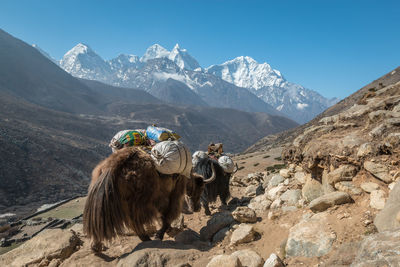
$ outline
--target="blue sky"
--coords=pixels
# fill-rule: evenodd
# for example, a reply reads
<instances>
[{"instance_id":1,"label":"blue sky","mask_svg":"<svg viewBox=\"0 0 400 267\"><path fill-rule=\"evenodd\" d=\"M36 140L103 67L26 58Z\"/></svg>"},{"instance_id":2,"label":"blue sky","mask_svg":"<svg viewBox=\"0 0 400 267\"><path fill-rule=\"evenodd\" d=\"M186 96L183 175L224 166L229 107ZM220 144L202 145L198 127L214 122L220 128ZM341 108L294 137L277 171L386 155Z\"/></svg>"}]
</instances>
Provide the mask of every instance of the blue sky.
<instances>
[{"instance_id":1,"label":"blue sky","mask_svg":"<svg viewBox=\"0 0 400 267\"><path fill-rule=\"evenodd\" d=\"M267 62L274 68L280 70L287 80L297 83L316 91L327 97L335 97L344 98L368 83L400 65L400 1L317 0L233 1L188 1L168 0L160 1L82 1L70 0L66 1L42 0L0 0L0 28L30 44L35 43L55 58L60 59L64 53L80 42L88 44L106 60L123 53L142 55L148 46L158 43L170 50L177 42L197 59L203 67L220 63L238 56L245 55L252 57L259 62Z\"/></svg>"}]
</instances>

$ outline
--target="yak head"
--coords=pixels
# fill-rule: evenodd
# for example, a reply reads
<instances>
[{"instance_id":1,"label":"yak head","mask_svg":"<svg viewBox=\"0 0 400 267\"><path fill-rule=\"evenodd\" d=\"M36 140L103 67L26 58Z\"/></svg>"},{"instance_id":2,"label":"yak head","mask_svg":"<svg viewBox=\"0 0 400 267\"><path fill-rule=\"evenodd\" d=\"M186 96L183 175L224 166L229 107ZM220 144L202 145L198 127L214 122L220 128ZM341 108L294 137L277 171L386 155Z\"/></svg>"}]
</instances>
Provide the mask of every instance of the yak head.
<instances>
[{"instance_id":1,"label":"yak head","mask_svg":"<svg viewBox=\"0 0 400 267\"><path fill-rule=\"evenodd\" d=\"M201 207L200 199L206 184L210 183L214 181L216 177L216 173L215 169L213 165L211 165L212 173L211 177L207 178L207 179L201 175L196 173L192 170L189 181L187 184L186 193L186 199L185 203L187 207L184 208L188 209L188 212L196 212L200 211Z\"/></svg>"}]
</instances>

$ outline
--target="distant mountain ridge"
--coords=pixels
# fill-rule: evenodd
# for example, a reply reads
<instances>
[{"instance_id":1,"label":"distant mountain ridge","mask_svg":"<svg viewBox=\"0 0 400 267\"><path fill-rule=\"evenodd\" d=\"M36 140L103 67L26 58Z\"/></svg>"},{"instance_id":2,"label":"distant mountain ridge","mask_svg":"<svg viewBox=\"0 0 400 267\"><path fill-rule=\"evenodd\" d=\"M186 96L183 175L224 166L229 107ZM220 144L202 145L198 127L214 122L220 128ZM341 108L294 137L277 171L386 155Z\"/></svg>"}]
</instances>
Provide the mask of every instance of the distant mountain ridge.
<instances>
[{"instance_id":1,"label":"distant mountain ridge","mask_svg":"<svg viewBox=\"0 0 400 267\"><path fill-rule=\"evenodd\" d=\"M261 112L284 115L300 123L307 122L330 106L336 103L339 99L327 99L316 92L299 85L287 81L278 70L273 70L268 63L259 63L250 57L241 56L219 65L213 65L204 69L200 66L196 59L189 54L186 49L182 49L178 44L170 51L158 44L154 44L147 49L143 56L121 54L117 57L110 60L104 60L88 46L80 43L66 53L60 61L60 66L75 77L99 81L116 86L130 87L142 89L157 97L166 96L165 89L171 90L171 82L167 83L169 78L184 84L177 87L185 89L179 90L175 89L173 94L167 94L165 101L172 103L193 105L194 104L215 106L220 107L235 108L246 111ZM230 100L223 103L211 101L209 95L221 100L227 96ZM241 92L239 88L244 88L253 95L257 97L261 102L248 94ZM185 104L185 96L191 95ZM188 93L188 88L192 90L195 94ZM237 99L239 95L246 99Z\"/></svg>"}]
</instances>

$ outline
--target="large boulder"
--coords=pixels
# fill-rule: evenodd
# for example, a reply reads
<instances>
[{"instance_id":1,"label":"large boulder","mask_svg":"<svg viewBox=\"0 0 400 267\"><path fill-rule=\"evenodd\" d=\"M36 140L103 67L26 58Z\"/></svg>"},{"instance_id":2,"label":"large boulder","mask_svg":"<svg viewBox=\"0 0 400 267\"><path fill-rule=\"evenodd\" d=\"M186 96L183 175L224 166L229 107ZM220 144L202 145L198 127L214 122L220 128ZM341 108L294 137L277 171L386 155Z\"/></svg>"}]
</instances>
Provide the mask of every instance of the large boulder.
<instances>
[{"instance_id":1,"label":"large boulder","mask_svg":"<svg viewBox=\"0 0 400 267\"><path fill-rule=\"evenodd\" d=\"M336 240L336 234L331 231L328 226L328 221L327 214L323 213L313 215L311 218L304 219L290 229L289 234L288 240L285 248L287 257L295 257L299 256L306 257L319 257L325 255L330 252L334 241Z\"/></svg>"},{"instance_id":2,"label":"large boulder","mask_svg":"<svg viewBox=\"0 0 400 267\"><path fill-rule=\"evenodd\" d=\"M355 166L351 165L341 165L340 167L334 170L326 175L327 181L328 183L332 185L338 182L345 181L352 181L352 180L355 176L357 173L357 169Z\"/></svg>"},{"instance_id":3,"label":"large boulder","mask_svg":"<svg viewBox=\"0 0 400 267\"><path fill-rule=\"evenodd\" d=\"M283 183L285 179L282 175L278 174L273 176L272 177L269 181L268 186L268 188L276 187L277 186L281 183Z\"/></svg>"},{"instance_id":4,"label":"large boulder","mask_svg":"<svg viewBox=\"0 0 400 267\"><path fill-rule=\"evenodd\" d=\"M309 208L314 212L320 212L325 210L335 205L339 205L353 202L353 200L349 194L344 192L338 192L333 192L320 197L315 199L309 204Z\"/></svg>"},{"instance_id":5,"label":"large boulder","mask_svg":"<svg viewBox=\"0 0 400 267\"><path fill-rule=\"evenodd\" d=\"M373 235L367 237L362 241L361 246L358 252L355 260L351 266L354 267L365 267L374 266L378 267L391 266L400 266L400 230L395 231L387 231Z\"/></svg>"},{"instance_id":6,"label":"large boulder","mask_svg":"<svg viewBox=\"0 0 400 267\"><path fill-rule=\"evenodd\" d=\"M211 241L213 236L213 235L223 228L224 228L228 226L235 222L235 221L230 212L224 211L226 212L220 212L213 215L211 219L207 222L207 225L200 229L200 236L201 240L206 241Z\"/></svg>"},{"instance_id":7,"label":"large boulder","mask_svg":"<svg viewBox=\"0 0 400 267\"><path fill-rule=\"evenodd\" d=\"M3 255L0 256L0 266L16 266L47 265L49 260L57 260L61 262L66 259L72 254L79 249L79 246L83 243L75 232L70 230L53 229L49 230L46 230L20 246Z\"/></svg>"},{"instance_id":8,"label":"large boulder","mask_svg":"<svg viewBox=\"0 0 400 267\"><path fill-rule=\"evenodd\" d=\"M382 190L375 190L371 192L370 197L370 205L371 207L376 209L381 210L384 208L386 200L386 196L385 198L386 193Z\"/></svg>"},{"instance_id":9,"label":"large boulder","mask_svg":"<svg viewBox=\"0 0 400 267\"><path fill-rule=\"evenodd\" d=\"M376 216L374 222L379 232L400 228L400 181L396 183L396 184L392 191L391 191L384 207Z\"/></svg>"},{"instance_id":10,"label":"large boulder","mask_svg":"<svg viewBox=\"0 0 400 267\"><path fill-rule=\"evenodd\" d=\"M371 161L367 161L365 162L364 163L364 168L374 176L379 179L385 182L385 183L389 183L393 181L393 177L389 174L389 170L387 166L384 165L379 163L375 163Z\"/></svg>"},{"instance_id":11,"label":"large boulder","mask_svg":"<svg viewBox=\"0 0 400 267\"><path fill-rule=\"evenodd\" d=\"M288 205L292 205L292 206L296 205L301 198L301 190L297 189L292 189L283 193L280 197L281 200Z\"/></svg>"}]
</instances>

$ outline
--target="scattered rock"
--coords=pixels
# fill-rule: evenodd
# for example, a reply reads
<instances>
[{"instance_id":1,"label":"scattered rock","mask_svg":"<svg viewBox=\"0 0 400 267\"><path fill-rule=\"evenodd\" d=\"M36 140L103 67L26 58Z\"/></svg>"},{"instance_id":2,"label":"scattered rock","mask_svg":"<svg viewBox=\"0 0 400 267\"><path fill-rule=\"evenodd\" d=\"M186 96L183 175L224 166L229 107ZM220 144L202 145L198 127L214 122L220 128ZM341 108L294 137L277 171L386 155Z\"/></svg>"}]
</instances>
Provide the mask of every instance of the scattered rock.
<instances>
[{"instance_id":1,"label":"scattered rock","mask_svg":"<svg viewBox=\"0 0 400 267\"><path fill-rule=\"evenodd\" d=\"M223 228L224 228L230 225L235 222L235 221L230 212L224 211L225 212L220 212L213 215L211 219L207 222L207 225L200 229L200 236L201 240L206 241L211 241L214 234L216 233Z\"/></svg>"},{"instance_id":2,"label":"scattered rock","mask_svg":"<svg viewBox=\"0 0 400 267\"><path fill-rule=\"evenodd\" d=\"M264 267L283 267L285 266L281 259L274 253L273 252L265 262L263 266Z\"/></svg>"},{"instance_id":3,"label":"scattered rock","mask_svg":"<svg viewBox=\"0 0 400 267\"><path fill-rule=\"evenodd\" d=\"M232 213L233 218L237 221L241 223L253 223L257 222L257 219L256 212L252 209L248 207L237 207Z\"/></svg>"},{"instance_id":4,"label":"scattered rock","mask_svg":"<svg viewBox=\"0 0 400 267\"><path fill-rule=\"evenodd\" d=\"M377 214L375 218L374 223L378 230L380 232L388 230L393 230L400 227L400 181L398 181L390 193L386 203L383 209Z\"/></svg>"},{"instance_id":5,"label":"scattered rock","mask_svg":"<svg viewBox=\"0 0 400 267\"><path fill-rule=\"evenodd\" d=\"M336 234L331 231L328 226L328 221L327 214L323 213L319 213L307 219L301 221L290 229L289 234L288 240L286 244L286 253L287 257L295 257L299 256L308 257L319 257L324 255L328 253L331 249L333 243L336 239Z\"/></svg>"},{"instance_id":6,"label":"scattered rock","mask_svg":"<svg viewBox=\"0 0 400 267\"><path fill-rule=\"evenodd\" d=\"M196 232L190 229L188 229L176 235L175 238L174 238L176 242L179 242L185 244L192 244L200 240L200 235Z\"/></svg>"},{"instance_id":7,"label":"scattered rock","mask_svg":"<svg viewBox=\"0 0 400 267\"><path fill-rule=\"evenodd\" d=\"M321 183L316 180L311 178L312 177L308 177L307 180L302 189L302 194L304 198L305 198L307 202L311 202L312 200L324 195L324 191Z\"/></svg>"},{"instance_id":8,"label":"scattered rock","mask_svg":"<svg viewBox=\"0 0 400 267\"><path fill-rule=\"evenodd\" d=\"M331 193L330 193L315 199L309 204L309 208L314 212L320 212L325 210L335 205L339 205L353 202L352 198L351 197L348 193L342 192L333 192Z\"/></svg>"},{"instance_id":9,"label":"scattered rock","mask_svg":"<svg viewBox=\"0 0 400 267\"><path fill-rule=\"evenodd\" d=\"M301 172L296 172L294 175L294 177L296 180L302 184L305 184L306 180L306 174L304 172L300 171Z\"/></svg>"},{"instance_id":10,"label":"scattered rock","mask_svg":"<svg viewBox=\"0 0 400 267\"><path fill-rule=\"evenodd\" d=\"M351 195L360 195L362 192L362 190L354 185L352 182L344 181L345 182L340 182L335 184L335 188L339 191L345 192Z\"/></svg>"},{"instance_id":11,"label":"scattered rock","mask_svg":"<svg viewBox=\"0 0 400 267\"><path fill-rule=\"evenodd\" d=\"M375 183L371 182L365 182L360 185L363 190L368 193L370 193L375 190L378 190L379 189L379 185Z\"/></svg>"},{"instance_id":12,"label":"scattered rock","mask_svg":"<svg viewBox=\"0 0 400 267\"><path fill-rule=\"evenodd\" d=\"M256 185L249 185L245 190L245 196L251 197L255 197L257 194L257 190L258 186Z\"/></svg>"},{"instance_id":13,"label":"scattered rock","mask_svg":"<svg viewBox=\"0 0 400 267\"><path fill-rule=\"evenodd\" d=\"M247 243L252 241L254 240L256 236L256 232L253 227L252 225L246 224L242 224L235 230L234 230L232 234L231 239L230 245L235 245L243 243Z\"/></svg>"},{"instance_id":14,"label":"scattered rock","mask_svg":"<svg viewBox=\"0 0 400 267\"><path fill-rule=\"evenodd\" d=\"M264 262L262 258L258 253L254 251L249 249L244 249L246 250L240 250L235 252L230 255L238 257L242 265L242 266L251 267L262 267L262 266Z\"/></svg>"},{"instance_id":15,"label":"scattered rock","mask_svg":"<svg viewBox=\"0 0 400 267\"><path fill-rule=\"evenodd\" d=\"M283 185L279 185L277 186L272 188L268 190L266 194L269 200L273 201L279 197L285 190L286 187Z\"/></svg>"},{"instance_id":16,"label":"scattered rock","mask_svg":"<svg viewBox=\"0 0 400 267\"><path fill-rule=\"evenodd\" d=\"M389 183L393 181L393 177L389 175L389 170L385 165L377 163L375 163L371 161L368 161L364 162L364 168L374 176L379 179L385 182L385 183Z\"/></svg>"},{"instance_id":17,"label":"scattered rock","mask_svg":"<svg viewBox=\"0 0 400 267\"><path fill-rule=\"evenodd\" d=\"M218 256L214 256L210 262L208 263L206 267L242 267L242 263L241 265L239 258L237 256L227 255L216 255Z\"/></svg>"},{"instance_id":18,"label":"scattered rock","mask_svg":"<svg viewBox=\"0 0 400 267\"><path fill-rule=\"evenodd\" d=\"M270 220L274 220L278 218L279 218L280 214L280 213L274 210L272 210L268 212L268 219Z\"/></svg>"},{"instance_id":19,"label":"scattered rock","mask_svg":"<svg viewBox=\"0 0 400 267\"><path fill-rule=\"evenodd\" d=\"M351 266L354 267L382 266L400 266L400 230L395 231L387 231L369 236L364 239L361 243L361 246L358 252L355 260Z\"/></svg>"},{"instance_id":20,"label":"scattered rock","mask_svg":"<svg viewBox=\"0 0 400 267\"><path fill-rule=\"evenodd\" d=\"M392 191L396 183L394 182L393 182L389 184L388 187L389 190Z\"/></svg>"},{"instance_id":21,"label":"scattered rock","mask_svg":"<svg viewBox=\"0 0 400 267\"><path fill-rule=\"evenodd\" d=\"M385 192L382 190L375 190L371 192L370 197L370 205L371 207L376 209L381 210L384 208L386 200L385 196Z\"/></svg>"},{"instance_id":22,"label":"scattered rock","mask_svg":"<svg viewBox=\"0 0 400 267\"><path fill-rule=\"evenodd\" d=\"M364 157L368 155L373 154L374 152L373 146L369 143L366 143L362 144L359 148L357 153L357 157Z\"/></svg>"},{"instance_id":23,"label":"scattered rock","mask_svg":"<svg viewBox=\"0 0 400 267\"><path fill-rule=\"evenodd\" d=\"M285 178L289 178L291 177L291 173L289 169L281 169L279 172L280 175Z\"/></svg>"},{"instance_id":24,"label":"scattered rock","mask_svg":"<svg viewBox=\"0 0 400 267\"><path fill-rule=\"evenodd\" d=\"M352 181L352 180L355 176L357 173L357 169L355 166L351 165L341 165L340 167L331 172L327 174L326 175L327 183L331 184L332 185L339 182L344 181Z\"/></svg>"},{"instance_id":25,"label":"scattered rock","mask_svg":"<svg viewBox=\"0 0 400 267\"><path fill-rule=\"evenodd\" d=\"M228 234L230 229L229 227L226 227L220 230L213 236L212 241L214 243L219 242L225 239Z\"/></svg>"},{"instance_id":26,"label":"scattered rock","mask_svg":"<svg viewBox=\"0 0 400 267\"><path fill-rule=\"evenodd\" d=\"M270 188L275 187L284 182L285 178L283 176L279 175L274 175L269 181L268 188Z\"/></svg>"},{"instance_id":27,"label":"scattered rock","mask_svg":"<svg viewBox=\"0 0 400 267\"><path fill-rule=\"evenodd\" d=\"M280 198L276 198L278 199L275 199L272 203L270 207L270 209L278 209L282 206L283 202Z\"/></svg>"},{"instance_id":28,"label":"scattered rock","mask_svg":"<svg viewBox=\"0 0 400 267\"><path fill-rule=\"evenodd\" d=\"M266 211L270 208L272 201L269 200L266 194L255 197L251 200L249 205L247 206L252 209L256 212L256 214L260 216Z\"/></svg>"},{"instance_id":29,"label":"scattered rock","mask_svg":"<svg viewBox=\"0 0 400 267\"><path fill-rule=\"evenodd\" d=\"M381 124L379 125L370 131L369 135L372 137L377 137L382 136L385 131L386 131L387 127L387 125L385 124Z\"/></svg>"},{"instance_id":30,"label":"scattered rock","mask_svg":"<svg viewBox=\"0 0 400 267\"><path fill-rule=\"evenodd\" d=\"M296 205L300 199L301 197L301 190L297 189L292 189L283 193L280 197L280 199L288 205Z\"/></svg>"},{"instance_id":31,"label":"scattered rock","mask_svg":"<svg viewBox=\"0 0 400 267\"><path fill-rule=\"evenodd\" d=\"M62 261L66 259L78 249L82 242L74 231L57 229L50 229L44 231L25 243L7 253L0 256L0 266L25 266L38 264L46 259L58 259Z\"/></svg>"}]
</instances>

